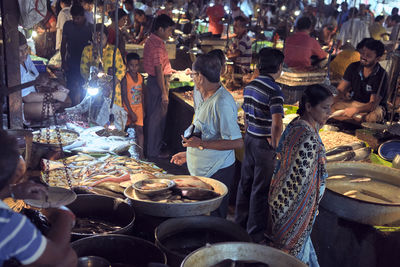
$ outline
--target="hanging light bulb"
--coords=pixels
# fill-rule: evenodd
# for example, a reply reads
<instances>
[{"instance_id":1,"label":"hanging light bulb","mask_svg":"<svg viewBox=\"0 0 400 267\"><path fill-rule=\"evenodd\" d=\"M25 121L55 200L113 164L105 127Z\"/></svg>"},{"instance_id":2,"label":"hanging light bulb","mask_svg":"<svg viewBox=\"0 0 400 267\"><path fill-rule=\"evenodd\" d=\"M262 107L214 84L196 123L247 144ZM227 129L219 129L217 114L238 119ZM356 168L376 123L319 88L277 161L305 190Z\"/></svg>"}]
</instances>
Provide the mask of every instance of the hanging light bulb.
<instances>
[{"instance_id":1,"label":"hanging light bulb","mask_svg":"<svg viewBox=\"0 0 400 267\"><path fill-rule=\"evenodd\" d=\"M285 11L286 10L286 6L284 4L281 8L282 11Z\"/></svg>"},{"instance_id":2,"label":"hanging light bulb","mask_svg":"<svg viewBox=\"0 0 400 267\"><path fill-rule=\"evenodd\" d=\"M37 32L36 31L32 31L32 37L35 38L38 36Z\"/></svg>"},{"instance_id":3,"label":"hanging light bulb","mask_svg":"<svg viewBox=\"0 0 400 267\"><path fill-rule=\"evenodd\" d=\"M300 10L296 10L295 12L294 10L294 15L297 16L301 15L300 14Z\"/></svg>"}]
</instances>

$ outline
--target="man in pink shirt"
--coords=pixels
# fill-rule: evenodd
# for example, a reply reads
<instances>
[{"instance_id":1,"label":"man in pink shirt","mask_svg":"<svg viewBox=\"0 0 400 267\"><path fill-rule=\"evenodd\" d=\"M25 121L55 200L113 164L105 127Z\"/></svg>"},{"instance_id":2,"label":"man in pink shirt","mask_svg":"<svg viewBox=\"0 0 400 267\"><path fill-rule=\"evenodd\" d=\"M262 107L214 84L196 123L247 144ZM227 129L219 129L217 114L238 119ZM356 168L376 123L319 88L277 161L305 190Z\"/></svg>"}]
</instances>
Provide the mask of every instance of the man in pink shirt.
<instances>
[{"instance_id":1,"label":"man in pink shirt","mask_svg":"<svg viewBox=\"0 0 400 267\"><path fill-rule=\"evenodd\" d=\"M146 151L147 158L165 158L169 155L161 153L162 139L164 134L166 118L168 106L168 80L165 75L171 75L174 71L171 67L167 51L165 46L165 42L171 35L174 28L174 23L169 16L163 14L155 18L153 32L149 37L144 46L143 59L144 70L148 73L147 85L147 89L145 93L145 116L144 120Z\"/></svg>"},{"instance_id":2,"label":"man in pink shirt","mask_svg":"<svg viewBox=\"0 0 400 267\"><path fill-rule=\"evenodd\" d=\"M312 57L316 59L317 62L324 59L329 55L324 51L322 50L318 42L314 38L310 37L311 27L312 23L309 17L303 17L298 20L296 27L296 32L292 35L287 38L285 43L284 54L284 62L288 67L303 70L310 68L312 65Z\"/></svg>"}]
</instances>

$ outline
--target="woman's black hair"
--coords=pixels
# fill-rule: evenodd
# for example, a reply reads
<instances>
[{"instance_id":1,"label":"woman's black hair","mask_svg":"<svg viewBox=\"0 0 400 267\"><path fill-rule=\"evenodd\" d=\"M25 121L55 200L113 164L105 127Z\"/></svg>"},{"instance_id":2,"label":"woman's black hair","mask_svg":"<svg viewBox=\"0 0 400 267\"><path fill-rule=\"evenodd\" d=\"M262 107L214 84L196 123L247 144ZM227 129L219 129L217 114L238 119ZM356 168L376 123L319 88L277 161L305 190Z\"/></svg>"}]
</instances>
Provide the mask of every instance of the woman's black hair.
<instances>
[{"instance_id":1,"label":"woman's black hair","mask_svg":"<svg viewBox=\"0 0 400 267\"><path fill-rule=\"evenodd\" d=\"M222 66L221 67L221 62L218 56L214 55L207 54L198 56L193 66L193 70L200 73L207 78L207 80L213 83L218 83L220 80L220 74Z\"/></svg>"},{"instance_id":2,"label":"woman's black hair","mask_svg":"<svg viewBox=\"0 0 400 267\"><path fill-rule=\"evenodd\" d=\"M300 101L298 110L297 111L297 115L298 113L301 117L306 111L306 103L310 103L311 107L314 107L324 101L328 98L333 96L333 94L329 89L322 85L316 84L313 85L307 86L306 90L303 93Z\"/></svg>"},{"instance_id":3,"label":"woman's black hair","mask_svg":"<svg viewBox=\"0 0 400 267\"><path fill-rule=\"evenodd\" d=\"M10 136L4 131L0 129L0 148L1 146L0 155L0 190L7 186L10 180L13 176L17 168L19 160L20 155L17 147L17 143L15 138Z\"/></svg>"}]
</instances>

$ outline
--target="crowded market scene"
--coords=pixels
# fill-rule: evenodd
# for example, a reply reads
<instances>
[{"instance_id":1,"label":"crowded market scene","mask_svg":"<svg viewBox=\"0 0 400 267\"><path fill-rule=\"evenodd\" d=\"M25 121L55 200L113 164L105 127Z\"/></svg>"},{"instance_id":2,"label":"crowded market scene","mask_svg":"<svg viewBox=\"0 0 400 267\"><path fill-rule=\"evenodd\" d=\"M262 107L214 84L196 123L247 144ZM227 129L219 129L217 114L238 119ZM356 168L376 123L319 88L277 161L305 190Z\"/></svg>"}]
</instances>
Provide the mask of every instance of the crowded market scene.
<instances>
[{"instance_id":1,"label":"crowded market scene","mask_svg":"<svg viewBox=\"0 0 400 267\"><path fill-rule=\"evenodd\" d=\"M354 267L399 266L400 234L400 0L12 0L2 0L0 4L0 105L2 110L0 136L0 266L121 267L266 267Z\"/></svg>"}]
</instances>

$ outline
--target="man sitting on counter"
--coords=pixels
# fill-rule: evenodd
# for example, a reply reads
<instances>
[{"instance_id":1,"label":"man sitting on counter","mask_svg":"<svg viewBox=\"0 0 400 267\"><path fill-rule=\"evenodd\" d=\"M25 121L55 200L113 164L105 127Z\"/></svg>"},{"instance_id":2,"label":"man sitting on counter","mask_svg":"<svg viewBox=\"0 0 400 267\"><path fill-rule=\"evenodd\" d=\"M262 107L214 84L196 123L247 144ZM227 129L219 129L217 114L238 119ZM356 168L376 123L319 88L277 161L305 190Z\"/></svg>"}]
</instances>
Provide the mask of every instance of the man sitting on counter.
<instances>
[{"instance_id":1,"label":"man sitting on counter","mask_svg":"<svg viewBox=\"0 0 400 267\"><path fill-rule=\"evenodd\" d=\"M358 122L380 122L384 119L385 112L386 94L388 86L388 79L386 71L380 66L379 62L384 52L384 46L382 42L371 38L362 40L357 47L359 50L361 58L360 61L350 64L346 70L342 80L337 88L339 93L332 107L333 114L337 120L350 120Z\"/></svg>"}]
</instances>

